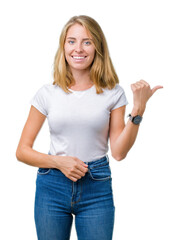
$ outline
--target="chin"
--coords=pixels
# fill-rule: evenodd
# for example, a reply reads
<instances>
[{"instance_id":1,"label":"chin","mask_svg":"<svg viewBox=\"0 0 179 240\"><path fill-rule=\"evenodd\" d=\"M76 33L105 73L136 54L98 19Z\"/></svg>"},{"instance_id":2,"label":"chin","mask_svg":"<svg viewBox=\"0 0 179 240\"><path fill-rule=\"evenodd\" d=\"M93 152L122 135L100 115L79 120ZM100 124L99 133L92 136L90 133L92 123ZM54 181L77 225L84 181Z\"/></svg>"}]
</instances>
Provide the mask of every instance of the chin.
<instances>
[{"instance_id":1,"label":"chin","mask_svg":"<svg viewBox=\"0 0 179 240\"><path fill-rule=\"evenodd\" d=\"M73 70L82 70L80 71L84 70L88 70L86 69L90 70L90 66L71 66L69 67Z\"/></svg>"}]
</instances>

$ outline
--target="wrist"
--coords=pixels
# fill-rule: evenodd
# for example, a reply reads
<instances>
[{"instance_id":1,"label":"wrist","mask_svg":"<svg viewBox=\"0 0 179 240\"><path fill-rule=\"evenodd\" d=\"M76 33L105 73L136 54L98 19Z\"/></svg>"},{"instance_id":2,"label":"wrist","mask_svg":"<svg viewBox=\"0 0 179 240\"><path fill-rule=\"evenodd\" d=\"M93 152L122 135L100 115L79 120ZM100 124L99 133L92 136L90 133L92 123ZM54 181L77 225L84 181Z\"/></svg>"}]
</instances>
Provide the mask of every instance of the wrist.
<instances>
[{"instance_id":1,"label":"wrist","mask_svg":"<svg viewBox=\"0 0 179 240\"><path fill-rule=\"evenodd\" d=\"M138 116L136 115L143 116L145 110L145 106L141 107L134 106L131 113L132 116Z\"/></svg>"},{"instance_id":2,"label":"wrist","mask_svg":"<svg viewBox=\"0 0 179 240\"><path fill-rule=\"evenodd\" d=\"M51 167L54 168L60 169L61 165L61 163L64 157L62 156L54 155L50 155L51 161Z\"/></svg>"}]
</instances>

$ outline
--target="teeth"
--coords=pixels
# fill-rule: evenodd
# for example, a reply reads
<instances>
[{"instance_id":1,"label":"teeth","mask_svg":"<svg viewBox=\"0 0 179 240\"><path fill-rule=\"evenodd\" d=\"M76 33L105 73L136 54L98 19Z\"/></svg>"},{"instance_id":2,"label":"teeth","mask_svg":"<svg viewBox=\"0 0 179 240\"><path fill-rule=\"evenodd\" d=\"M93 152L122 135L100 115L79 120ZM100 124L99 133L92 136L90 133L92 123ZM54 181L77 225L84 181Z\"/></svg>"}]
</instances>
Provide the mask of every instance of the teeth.
<instances>
[{"instance_id":1,"label":"teeth","mask_svg":"<svg viewBox=\"0 0 179 240\"><path fill-rule=\"evenodd\" d=\"M73 56L74 59L84 59L86 57L77 57Z\"/></svg>"}]
</instances>

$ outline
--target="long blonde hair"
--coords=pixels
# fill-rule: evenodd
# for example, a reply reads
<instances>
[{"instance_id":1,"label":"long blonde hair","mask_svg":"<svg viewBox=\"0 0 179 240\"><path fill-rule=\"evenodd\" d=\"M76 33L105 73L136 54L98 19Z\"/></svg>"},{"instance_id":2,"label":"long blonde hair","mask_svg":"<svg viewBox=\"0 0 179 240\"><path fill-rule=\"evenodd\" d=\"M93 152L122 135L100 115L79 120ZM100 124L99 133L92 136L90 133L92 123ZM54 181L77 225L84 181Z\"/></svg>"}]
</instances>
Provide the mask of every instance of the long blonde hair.
<instances>
[{"instance_id":1,"label":"long blonde hair","mask_svg":"<svg viewBox=\"0 0 179 240\"><path fill-rule=\"evenodd\" d=\"M93 82L96 88L96 93L98 94L103 92L102 88L106 88L111 89L115 87L116 83L120 83L111 60L106 40L103 32L101 28L97 22L92 18L88 16L84 15L79 16L75 16L70 19L66 24L62 30L60 37L58 50L57 50L54 61L54 69L53 76L54 78L53 85L56 84L62 88L65 92L70 93L67 87L74 82L73 76L67 63L65 57L64 50L64 46L68 29L73 25L77 23L81 24L91 35L95 46L95 50L96 50L94 59L90 69L90 78Z\"/></svg>"}]
</instances>

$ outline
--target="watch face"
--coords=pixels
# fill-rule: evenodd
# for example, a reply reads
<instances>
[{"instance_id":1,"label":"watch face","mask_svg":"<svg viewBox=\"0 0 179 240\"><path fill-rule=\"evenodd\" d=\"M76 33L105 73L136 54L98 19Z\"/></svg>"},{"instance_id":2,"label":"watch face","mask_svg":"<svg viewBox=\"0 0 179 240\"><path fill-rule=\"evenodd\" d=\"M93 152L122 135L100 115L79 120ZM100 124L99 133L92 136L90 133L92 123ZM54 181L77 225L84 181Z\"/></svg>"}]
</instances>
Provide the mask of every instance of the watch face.
<instances>
[{"instance_id":1,"label":"watch face","mask_svg":"<svg viewBox=\"0 0 179 240\"><path fill-rule=\"evenodd\" d=\"M134 118L134 121L133 119L134 124L138 124L142 121L142 117L138 115Z\"/></svg>"}]
</instances>

